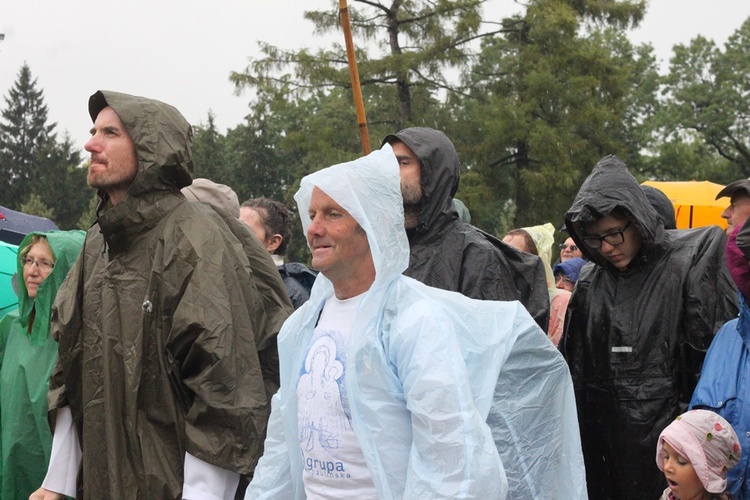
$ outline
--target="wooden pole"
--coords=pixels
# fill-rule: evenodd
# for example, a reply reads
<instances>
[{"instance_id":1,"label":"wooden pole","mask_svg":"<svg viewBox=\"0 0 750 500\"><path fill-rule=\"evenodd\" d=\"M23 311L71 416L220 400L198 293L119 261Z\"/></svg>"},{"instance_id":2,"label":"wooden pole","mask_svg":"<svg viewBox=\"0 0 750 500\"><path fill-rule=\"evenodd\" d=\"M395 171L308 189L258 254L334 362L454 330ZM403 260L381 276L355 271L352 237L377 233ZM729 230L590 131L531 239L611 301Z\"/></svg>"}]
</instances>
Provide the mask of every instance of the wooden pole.
<instances>
[{"instance_id":1,"label":"wooden pole","mask_svg":"<svg viewBox=\"0 0 750 500\"><path fill-rule=\"evenodd\" d=\"M347 3L347 0L339 0L341 25L343 29L346 43L347 56L354 101L362 146L365 155L369 154L371 150L367 123L364 105L353 42Z\"/></svg>"}]
</instances>

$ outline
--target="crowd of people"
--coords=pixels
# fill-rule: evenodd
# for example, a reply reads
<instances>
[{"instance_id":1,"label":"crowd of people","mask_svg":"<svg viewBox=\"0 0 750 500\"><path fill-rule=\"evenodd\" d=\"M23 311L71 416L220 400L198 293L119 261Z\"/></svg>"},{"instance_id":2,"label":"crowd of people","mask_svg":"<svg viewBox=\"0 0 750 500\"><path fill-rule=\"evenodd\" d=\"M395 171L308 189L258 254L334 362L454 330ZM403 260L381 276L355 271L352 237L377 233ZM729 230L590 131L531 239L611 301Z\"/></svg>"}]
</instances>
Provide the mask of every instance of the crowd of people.
<instances>
[{"instance_id":1,"label":"crowd of people","mask_svg":"<svg viewBox=\"0 0 750 500\"><path fill-rule=\"evenodd\" d=\"M353 161L325 168L302 178L295 199L311 256L311 267L284 259L291 237L289 210L279 201L259 197L241 203L231 187L192 176L191 127L176 108L156 100L100 90L88 100L92 122L88 184L98 192L97 220L89 231L30 233L20 246L17 270L18 310L0 319L0 496L5 499L115 498L256 499L390 498L567 499L750 499L750 325L750 179L733 182L719 195L730 197L727 234L716 226L677 231L668 198L641 186L617 157L605 156L582 184L558 231L551 222L512 230L501 240L471 225L467 208L455 198L460 176L458 154L446 134L416 126L385 137L379 150Z\"/></svg>"}]
</instances>

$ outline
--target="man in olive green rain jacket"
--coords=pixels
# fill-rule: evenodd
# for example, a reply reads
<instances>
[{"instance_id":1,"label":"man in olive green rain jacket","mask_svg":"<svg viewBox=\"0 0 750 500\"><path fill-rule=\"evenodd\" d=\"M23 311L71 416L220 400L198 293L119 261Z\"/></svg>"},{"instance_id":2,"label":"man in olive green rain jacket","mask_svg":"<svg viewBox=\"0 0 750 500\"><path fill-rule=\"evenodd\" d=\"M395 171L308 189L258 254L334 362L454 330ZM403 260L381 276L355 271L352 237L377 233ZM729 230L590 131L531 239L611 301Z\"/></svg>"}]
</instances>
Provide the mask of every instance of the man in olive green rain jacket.
<instances>
[{"instance_id":1,"label":"man in olive green rain jacket","mask_svg":"<svg viewBox=\"0 0 750 500\"><path fill-rule=\"evenodd\" d=\"M59 339L59 359L50 383L50 419L57 422L49 471L43 489L86 498L147 499L186 498L233 498L240 476L253 472L260 454L269 410L263 379L278 377L277 367L258 360L275 347L275 336L291 308L279 276L266 250L236 219L204 203L188 203L179 190L192 182L191 127L177 109L159 101L101 90L89 99L89 112L94 123L86 150L91 153L88 181L101 197L96 223L88 232L82 254L60 290L53 313L52 331ZM76 447L69 442L81 444L80 467L76 465Z\"/></svg>"}]
</instances>

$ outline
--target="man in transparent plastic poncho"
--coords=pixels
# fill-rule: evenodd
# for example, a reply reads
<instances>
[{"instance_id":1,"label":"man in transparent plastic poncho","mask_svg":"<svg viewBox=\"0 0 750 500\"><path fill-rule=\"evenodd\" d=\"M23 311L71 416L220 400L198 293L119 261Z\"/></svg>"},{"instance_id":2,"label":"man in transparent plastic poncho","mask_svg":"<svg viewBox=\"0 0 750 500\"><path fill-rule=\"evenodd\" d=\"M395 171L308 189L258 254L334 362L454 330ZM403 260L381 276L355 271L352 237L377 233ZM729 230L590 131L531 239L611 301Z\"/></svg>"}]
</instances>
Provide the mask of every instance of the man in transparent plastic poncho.
<instances>
[{"instance_id":1,"label":"man in transparent plastic poncho","mask_svg":"<svg viewBox=\"0 0 750 500\"><path fill-rule=\"evenodd\" d=\"M279 336L281 387L273 401L265 450L245 498L356 498L360 499L455 498L585 498L584 474L571 380L565 362L525 309L517 302L481 301L429 287L401 274L408 265L409 248L405 233L398 165L389 144L359 160L325 169L305 177L295 197L311 251L313 267L320 271L308 301L286 321Z\"/></svg>"}]
</instances>

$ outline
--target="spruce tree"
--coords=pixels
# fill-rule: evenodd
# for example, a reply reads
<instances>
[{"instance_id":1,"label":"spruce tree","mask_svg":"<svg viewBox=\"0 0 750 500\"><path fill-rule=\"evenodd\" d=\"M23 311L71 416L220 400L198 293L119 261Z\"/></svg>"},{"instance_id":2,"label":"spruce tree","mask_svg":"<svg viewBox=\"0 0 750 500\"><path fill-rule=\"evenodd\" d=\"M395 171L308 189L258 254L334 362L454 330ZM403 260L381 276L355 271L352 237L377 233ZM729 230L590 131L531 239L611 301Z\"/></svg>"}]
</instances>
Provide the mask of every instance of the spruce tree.
<instances>
[{"instance_id":1,"label":"spruce tree","mask_svg":"<svg viewBox=\"0 0 750 500\"><path fill-rule=\"evenodd\" d=\"M48 108L44 102L43 91L37 88L37 80L32 77L29 66L24 63L20 70L16 81L6 97L0 125L0 184L3 192L2 203L11 207L17 207L24 203L33 189L33 184L39 181L41 175L39 161L43 152L56 141L55 123L47 123Z\"/></svg>"},{"instance_id":2,"label":"spruce tree","mask_svg":"<svg viewBox=\"0 0 750 500\"><path fill-rule=\"evenodd\" d=\"M5 98L5 106L0 115L0 204L16 210L24 211L23 207L32 215L47 216L47 212L34 213L35 207L40 207L39 200L54 215L53 220L62 229L72 229L88 206L90 193L86 186L86 170L80 168L81 156L67 133L58 142L55 123L48 123L48 109L44 101L43 90L37 86L37 79L33 78L29 66L25 63L19 71L17 80Z\"/></svg>"}]
</instances>

